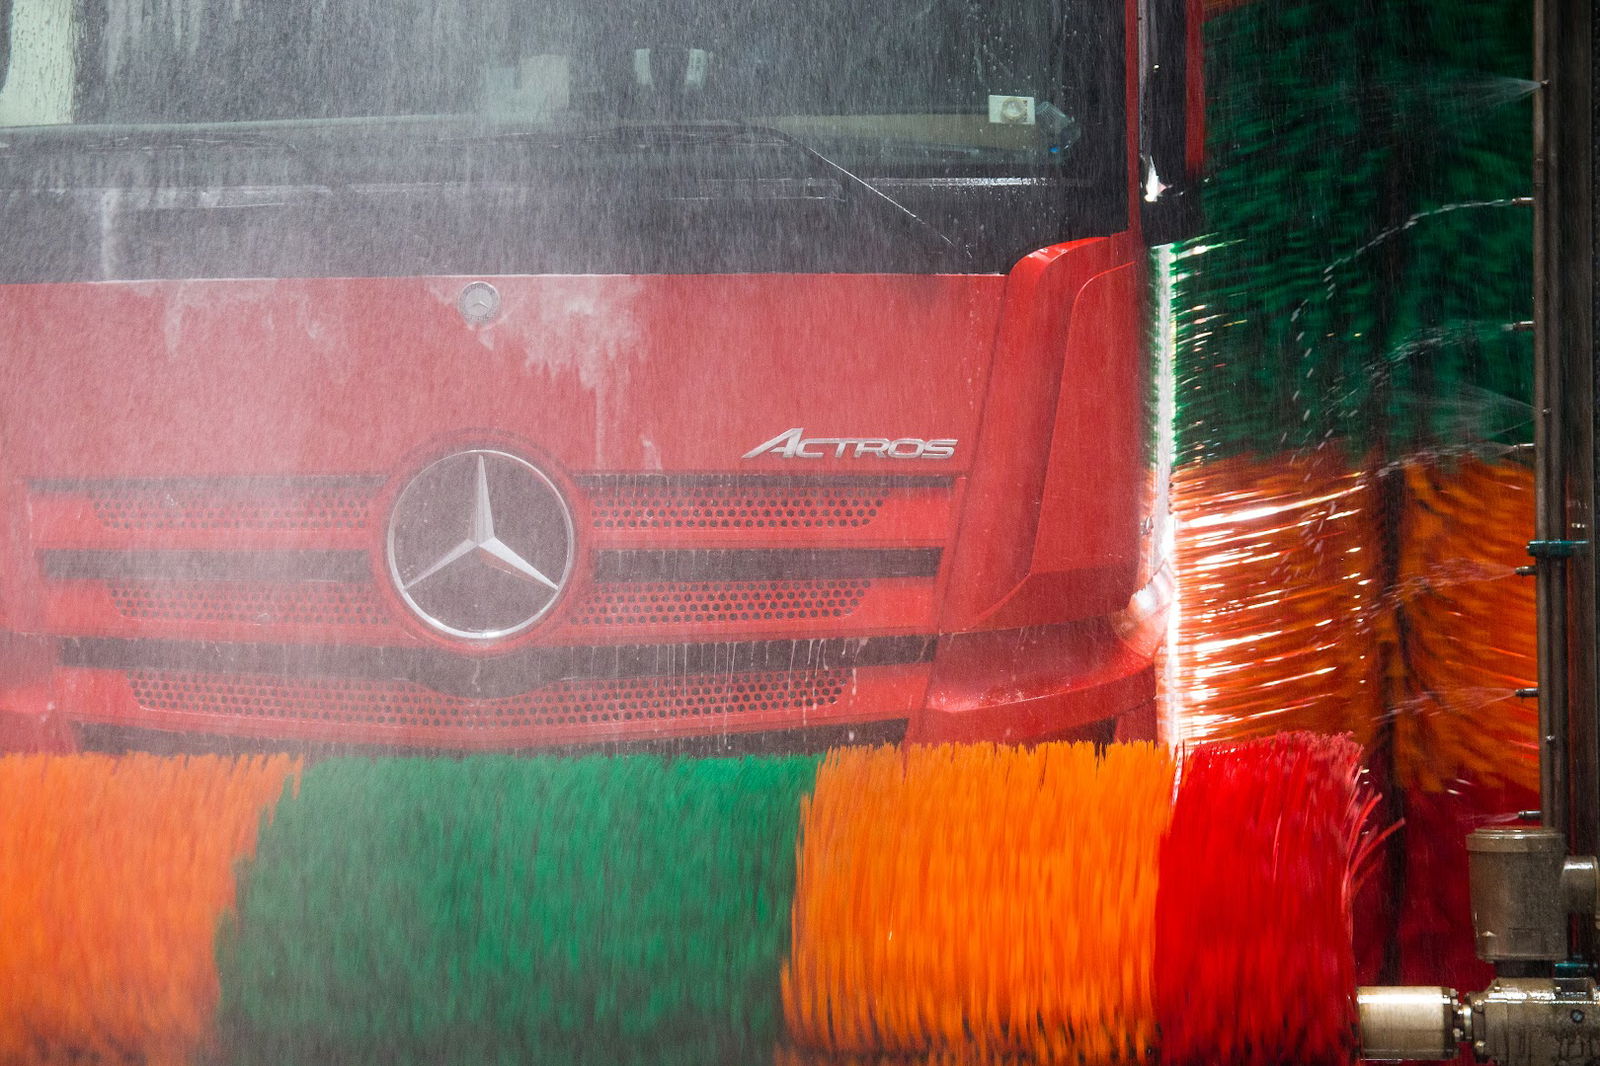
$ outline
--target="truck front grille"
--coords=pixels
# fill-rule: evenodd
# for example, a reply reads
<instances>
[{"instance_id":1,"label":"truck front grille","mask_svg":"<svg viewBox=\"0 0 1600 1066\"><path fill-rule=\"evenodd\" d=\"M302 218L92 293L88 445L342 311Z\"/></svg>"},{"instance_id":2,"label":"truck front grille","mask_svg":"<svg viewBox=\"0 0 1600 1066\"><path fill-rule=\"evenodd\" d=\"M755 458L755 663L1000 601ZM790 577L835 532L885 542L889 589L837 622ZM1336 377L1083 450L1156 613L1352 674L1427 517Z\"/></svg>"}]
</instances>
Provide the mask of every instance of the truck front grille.
<instances>
[{"instance_id":1,"label":"truck front grille","mask_svg":"<svg viewBox=\"0 0 1600 1066\"><path fill-rule=\"evenodd\" d=\"M262 626L332 627L389 625L390 613L371 583L327 581L271 582L255 581L107 581L106 590L120 615L129 620L174 624L221 623Z\"/></svg>"},{"instance_id":2,"label":"truck front grille","mask_svg":"<svg viewBox=\"0 0 1600 1066\"><path fill-rule=\"evenodd\" d=\"M469 697L440 692L416 681L353 677L316 677L147 666L124 669L70 667L61 673L57 704L68 719L82 726L228 738L234 743L356 743L401 748L450 749L541 747L663 738L742 734L904 720L919 706L927 682L926 662L855 666L556 680L515 696Z\"/></svg>"},{"instance_id":3,"label":"truck front grille","mask_svg":"<svg viewBox=\"0 0 1600 1066\"><path fill-rule=\"evenodd\" d=\"M758 623L804 619L842 619L854 613L874 583L866 580L824 581L805 580L758 582L612 583L598 584L572 619L575 625L600 626L641 624L670 625L709 623Z\"/></svg>"},{"instance_id":4,"label":"truck front grille","mask_svg":"<svg viewBox=\"0 0 1600 1066\"><path fill-rule=\"evenodd\" d=\"M564 681L520 696L496 699L469 699L443 694L414 683L347 679L288 680L264 677L133 671L128 676L133 699L141 709L178 715L333 723L345 725L469 729L545 729L618 723L661 723L688 718L711 718L766 712L813 711L836 704L850 681L851 670L835 670L809 673L754 673L728 677Z\"/></svg>"},{"instance_id":5,"label":"truck front grille","mask_svg":"<svg viewBox=\"0 0 1600 1066\"><path fill-rule=\"evenodd\" d=\"M76 489L105 529L125 531L310 531L366 528L372 500L384 480L376 477L300 477L292 478L208 479L147 479L106 482L36 482L35 490L61 489L72 495Z\"/></svg>"},{"instance_id":6,"label":"truck front grille","mask_svg":"<svg viewBox=\"0 0 1600 1066\"><path fill-rule=\"evenodd\" d=\"M539 632L551 642L785 635L819 636L932 627L941 548L953 521L955 484L943 478L607 475L576 478L588 569L575 574L565 602ZM407 612L383 587L383 479L375 474L94 480L36 480L30 484L31 541L42 584L43 631L70 636L401 643L418 639Z\"/></svg>"},{"instance_id":7,"label":"truck front grille","mask_svg":"<svg viewBox=\"0 0 1600 1066\"><path fill-rule=\"evenodd\" d=\"M29 484L29 538L40 607L38 631L63 637L58 704L73 721L122 728L279 740L447 748L545 746L808 728L905 718L921 705L929 677L943 547L953 530L957 485L952 479L593 476L576 478L579 559L561 604L527 639L488 655L426 635L386 583L382 476L36 481Z\"/></svg>"},{"instance_id":8,"label":"truck front grille","mask_svg":"<svg viewBox=\"0 0 1600 1066\"><path fill-rule=\"evenodd\" d=\"M824 479L609 476L584 479L584 487L590 491L592 523L594 529L651 530L692 529L822 529L861 528L872 523L895 494L918 488L938 490L940 479L926 479L933 484L920 486L870 479Z\"/></svg>"}]
</instances>

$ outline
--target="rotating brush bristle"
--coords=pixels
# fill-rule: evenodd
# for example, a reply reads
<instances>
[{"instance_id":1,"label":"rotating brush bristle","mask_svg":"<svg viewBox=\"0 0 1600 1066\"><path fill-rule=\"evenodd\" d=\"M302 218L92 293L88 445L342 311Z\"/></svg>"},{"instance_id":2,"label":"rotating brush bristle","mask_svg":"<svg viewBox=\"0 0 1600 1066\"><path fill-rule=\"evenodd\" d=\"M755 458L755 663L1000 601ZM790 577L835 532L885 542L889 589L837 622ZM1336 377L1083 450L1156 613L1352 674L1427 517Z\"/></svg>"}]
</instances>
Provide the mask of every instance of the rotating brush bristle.
<instances>
[{"instance_id":1,"label":"rotating brush bristle","mask_svg":"<svg viewBox=\"0 0 1600 1066\"><path fill-rule=\"evenodd\" d=\"M639 756L566 759L482 756L466 759L329 760L307 770L297 798L280 809L243 884L237 924L221 941L220 1041L228 1066L477 1063L562 1066L702 1066L766 1061L781 1029L778 971L786 950L800 798L812 786L815 758L663 759Z\"/></svg>"},{"instance_id":2,"label":"rotating brush bristle","mask_svg":"<svg viewBox=\"0 0 1600 1066\"><path fill-rule=\"evenodd\" d=\"M789 1036L799 1050L871 1059L874 1055L912 1056L916 1062L1126 1062L1146 1057L1155 1044L1152 968L1158 847L1168 821L1173 768L1165 752L1149 745L1113 746L1100 753L1089 744L1048 744L1029 749L983 746L835 751L824 763L803 816L791 956L783 976Z\"/></svg>"},{"instance_id":3,"label":"rotating brush bristle","mask_svg":"<svg viewBox=\"0 0 1600 1066\"><path fill-rule=\"evenodd\" d=\"M213 953L216 924L235 898L235 865L252 854L259 828L300 768L288 757L170 759L134 755L69 757L23 756L0 758L0 980L0 1063L142 1063L148 1066L180 1066L206 1051L219 991Z\"/></svg>"},{"instance_id":4,"label":"rotating brush bristle","mask_svg":"<svg viewBox=\"0 0 1600 1066\"><path fill-rule=\"evenodd\" d=\"M1172 1066L1281 1066L1349 1066L1355 1059L1355 961L1352 943L1352 901L1355 883L1376 840L1367 826L1375 801L1360 787L1361 750L1348 738L1295 733L1260 740L1200 747L1185 763L1169 835L1160 850L1161 886L1155 910L1157 987L1163 1062Z\"/></svg>"},{"instance_id":5,"label":"rotating brush bristle","mask_svg":"<svg viewBox=\"0 0 1600 1066\"><path fill-rule=\"evenodd\" d=\"M1202 749L1188 759L1174 807L1172 759L1151 745L847 749L814 758L668 760L646 757L327 760L301 772L290 760L0 758L0 921L0 1062L220 1066L442 1062L689 1066L1037 1066L1154 1062L1344 1066L1351 1060L1349 892L1366 841L1353 742L1300 735Z\"/></svg>"}]
</instances>

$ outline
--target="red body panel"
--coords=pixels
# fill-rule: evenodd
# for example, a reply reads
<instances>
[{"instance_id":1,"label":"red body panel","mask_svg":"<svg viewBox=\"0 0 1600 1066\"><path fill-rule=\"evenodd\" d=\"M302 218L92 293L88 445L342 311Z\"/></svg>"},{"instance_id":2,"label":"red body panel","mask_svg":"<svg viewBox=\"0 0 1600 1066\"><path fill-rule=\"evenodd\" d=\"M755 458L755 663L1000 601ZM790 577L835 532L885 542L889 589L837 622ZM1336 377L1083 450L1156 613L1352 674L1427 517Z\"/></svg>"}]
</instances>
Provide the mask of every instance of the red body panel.
<instances>
[{"instance_id":1,"label":"red body panel","mask_svg":"<svg viewBox=\"0 0 1600 1066\"><path fill-rule=\"evenodd\" d=\"M49 418L18 394L7 395L7 451L27 461L30 477L75 478L340 472L388 474L450 437L509 435L533 444L561 471L726 471L745 451L795 425L811 434L972 439L1006 279L996 277L755 275L495 278L504 309L487 327L468 326L454 306L466 279L304 279L11 286L0 292L0 315L14 352L7 385L44 398L65 417ZM851 462L850 474L910 473L907 462L869 457ZM795 473L783 459L768 457L747 463L741 472ZM972 458L970 445L934 473L961 473Z\"/></svg>"},{"instance_id":2,"label":"red body panel","mask_svg":"<svg viewBox=\"0 0 1600 1066\"><path fill-rule=\"evenodd\" d=\"M491 325L469 325L455 305L467 278L39 284L0 288L0 332L11 350L0 377L0 493L8 519L0 595L6 630L48 639L10 643L47 656L56 639L431 650L491 659L520 650L922 636L989 630L909 661L696 675L543 680L520 694L468 697L402 679L283 678L204 667L86 664L8 669L1 722L12 744L42 744L69 721L247 736L478 748L762 730L899 719L913 739L1041 738L1145 711L1151 697L1149 655L1132 651L1110 621L1136 590L1144 493L1139 249L1127 236L1055 247L1025 259L1010 276L493 277L503 308ZM529 632L497 646L466 648L421 626L396 596L382 563L388 508L409 475L452 448L497 445L536 462L561 487L575 515L577 563L557 608ZM749 580L613 580L595 572L602 552L792 550L914 551L933 562L922 572ZM365 557L367 571L334 578L170 573L159 568L173 553L211 558L328 553ZM822 459L744 454L794 427L810 438L953 439L952 457L897 459L822 447ZM135 559L157 560L155 572L115 569ZM117 572L72 572L83 557Z\"/></svg>"},{"instance_id":3,"label":"red body panel","mask_svg":"<svg viewBox=\"0 0 1600 1066\"><path fill-rule=\"evenodd\" d=\"M1204 168L1206 159L1205 138L1206 133L1204 63L1204 30L1205 11L1204 0L1185 0L1185 26L1186 78L1185 91L1186 133L1186 167L1189 179L1198 181Z\"/></svg>"}]
</instances>

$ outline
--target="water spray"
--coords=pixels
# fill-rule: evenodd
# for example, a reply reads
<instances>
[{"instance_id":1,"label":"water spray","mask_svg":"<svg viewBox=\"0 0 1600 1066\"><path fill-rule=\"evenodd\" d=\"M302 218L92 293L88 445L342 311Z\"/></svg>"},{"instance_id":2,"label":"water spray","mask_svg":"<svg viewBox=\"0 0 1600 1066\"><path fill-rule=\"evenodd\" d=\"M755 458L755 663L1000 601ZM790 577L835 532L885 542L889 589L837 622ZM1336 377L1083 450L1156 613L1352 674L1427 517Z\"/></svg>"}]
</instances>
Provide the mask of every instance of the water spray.
<instances>
[{"instance_id":1,"label":"water spray","mask_svg":"<svg viewBox=\"0 0 1600 1066\"><path fill-rule=\"evenodd\" d=\"M1466 838L1476 954L1497 969L1489 988L1463 995L1444 986L1364 987L1357 993L1363 1057L1380 1060L1451 1060L1466 1042L1477 1057L1508 1066L1547 1066L1600 1060L1600 995L1594 962L1600 891L1596 854L1600 834L1600 750L1596 743L1596 588L1592 529L1595 500L1594 257L1592 105L1595 16L1590 4L1544 0L1536 5L1534 329L1535 347L1535 538L1528 546L1536 586L1540 685L1522 695L1539 699L1540 811L1522 813L1537 825L1479 827Z\"/></svg>"}]
</instances>

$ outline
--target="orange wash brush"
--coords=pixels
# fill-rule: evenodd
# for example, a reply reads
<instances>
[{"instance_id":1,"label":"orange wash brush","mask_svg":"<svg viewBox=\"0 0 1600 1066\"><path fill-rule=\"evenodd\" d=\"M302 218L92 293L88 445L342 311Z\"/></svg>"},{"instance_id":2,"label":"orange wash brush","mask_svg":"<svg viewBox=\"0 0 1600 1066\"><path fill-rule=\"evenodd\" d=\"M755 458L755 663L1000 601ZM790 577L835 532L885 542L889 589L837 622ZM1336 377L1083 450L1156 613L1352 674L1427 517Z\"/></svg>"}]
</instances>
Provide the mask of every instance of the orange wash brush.
<instances>
[{"instance_id":1,"label":"orange wash brush","mask_svg":"<svg viewBox=\"0 0 1600 1066\"><path fill-rule=\"evenodd\" d=\"M1375 842L1365 829L1374 802L1359 784L1360 749L1351 739L1293 733L1243 743L1205 745L1186 761L1169 834L1160 851L1161 878L1156 911L1156 982L1163 1062L1175 1066L1279 1066L1345 1066L1355 1060L1355 979L1351 924L1353 881Z\"/></svg>"},{"instance_id":2,"label":"orange wash brush","mask_svg":"<svg viewBox=\"0 0 1600 1066\"><path fill-rule=\"evenodd\" d=\"M1179 680L1173 694L1182 711L1187 740L1229 740L1299 729L1352 734L1367 742L1382 717L1381 663L1374 620L1382 607L1372 581L1377 563L1376 497L1371 479L1351 470L1339 454L1314 452L1266 459L1238 457L1187 466L1174 472L1174 505L1180 518L1175 555L1181 629L1171 650Z\"/></svg>"},{"instance_id":3,"label":"orange wash brush","mask_svg":"<svg viewBox=\"0 0 1600 1066\"><path fill-rule=\"evenodd\" d=\"M1169 816L1173 768L1165 752L1148 745L1119 745L1099 753L1088 744L1045 744L1028 750L985 745L837 750L826 758L802 815L791 957L783 975L784 1008L793 1046L779 1060L798 1063L819 1052L867 1063L882 1055L910 1056L920 1063L1066 1063L1124 1061L1145 1057L1155 1041L1152 971L1157 852Z\"/></svg>"},{"instance_id":4,"label":"orange wash brush","mask_svg":"<svg viewBox=\"0 0 1600 1066\"><path fill-rule=\"evenodd\" d=\"M1398 778L1403 786L1437 794L1459 779L1490 786L1504 784L1530 791L1538 788L1536 703L1516 698L1516 690L1533 685L1536 674L1534 583L1513 570L1528 561L1527 544L1533 537L1533 472L1519 463L1462 458L1411 460L1404 469L1408 498L1399 533L1400 575L1393 599L1406 624L1393 627L1402 687L1394 727Z\"/></svg>"},{"instance_id":5,"label":"orange wash brush","mask_svg":"<svg viewBox=\"0 0 1600 1066\"><path fill-rule=\"evenodd\" d=\"M213 948L218 919L234 900L236 862L252 852L263 814L279 797L299 765L288 757L175 759L131 756L6 756L0 760L0 985L0 1063L137 1062L152 1066L174 1066L191 1061L207 1040L219 994Z\"/></svg>"}]
</instances>

